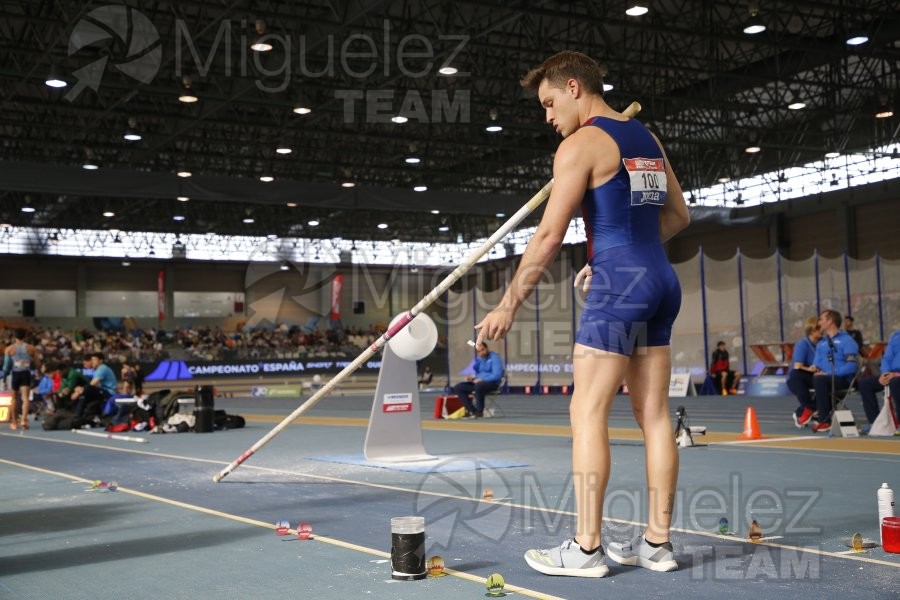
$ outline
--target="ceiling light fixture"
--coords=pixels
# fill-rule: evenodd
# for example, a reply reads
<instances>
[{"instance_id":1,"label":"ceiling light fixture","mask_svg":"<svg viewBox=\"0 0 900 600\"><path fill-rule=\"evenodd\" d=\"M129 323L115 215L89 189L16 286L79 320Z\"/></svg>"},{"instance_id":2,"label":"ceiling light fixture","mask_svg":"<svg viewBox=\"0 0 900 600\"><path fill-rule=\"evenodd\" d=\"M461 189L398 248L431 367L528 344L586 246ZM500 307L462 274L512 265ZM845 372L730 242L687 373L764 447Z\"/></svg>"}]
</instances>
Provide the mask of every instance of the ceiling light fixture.
<instances>
[{"instance_id":1,"label":"ceiling light fixture","mask_svg":"<svg viewBox=\"0 0 900 600\"><path fill-rule=\"evenodd\" d=\"M751 154L760 152L761 151L761 147L757 144L756 143L752 143L746 147L745 150L746 153L751 153Z\"/></svg>"},{"instance_id":2,"label":"ceiling light fixture","mask_svg":"<svg viewBox=\"0 0 900 600\"><path fill-rule=\"evenodd\" d=\"M174 215L173 218L174 221L184 221L186 217L182 215Z\"/></svg>"},{"instance_id":3,"label":"ceiling light fixture","mask_svg":"<svg viewBox=\"0 0 900 600\"><path fill-rule=\"evenodd\" d=\"M440 211L436 209L432 209L430 212L432 213L430 214L436 215L440 214Z\"/></svg>"},{"instance_id":4,"label":"ceiling light fixture","mask_svg":"<svg viewBox=\"0 0 900 600\"><path fill-rule=\"evenodd\" d=\"M456 74L459 70L456 68L448 65L444 65L446 66L441 67L438 72L443 75L447 76Z\"/></svg>"},{"instance_id":5,"label":"ceiling light fixture","mask_svg":"<svg viewBox=\"0 0 900 600\"><path fill-rule=\"evenodd\" d=\"M795 101L789 104L788 104L787 108L791 110L798 110L802 109L806 107L806 103L802 101Z\"/></svg>"},{"instance_id":6,"label":"ceiling light fixture","mask_svg":"<svg viewBox=\"0 0 900 600\"><path fill-rule=\"evenodd\" d=\"M110 218L115 216L115 213L112 211L106 211L101 214L105 217Z\"/></svg>"},{"instance_id":7,"label":"ceiling light fixture","mask_svg":"<svg viewBox=\"0 0 900 600\"><path fill-rule=\"evenodd\" d=\"M179 171L178 173L177 171L177 176L183 178L188 178L192 176L192 173L188 171Z\"/></svg>"},{"instance_id":8,"label":"ceiling light fixture","mask_svg":"<svg viewBox=\"0 0 900 600\"><path fill-rule=\"evenodd\" d=\"M424 185L414 186L413 190L417 192L422 192L427 191L427 186Z\"/></svg>"},{"instance_id":9,"label":"ceiling light fixture","mask_svg":"<svg viewBox=\"0 0 900 600\"><path fill-rule=\"evenodd\" d=\"M408 122L409 119L407 117L400 115L398 115L391 118L391 121L397 124L402 124Z\"/></svg>"},{"instance_id":10,"label":"ceiling light fixture","mask_svg":"<svg viewBox=\"0 0 900 600\"><path fill-rule=\"evenodd\" d=\"M417 157L407 157L404 161L408 164L419 164L421 161L421 159Z\"/></svg>"},{"instance_id":11,"label":"ceiling light fixture","mask_svg":"<svg viewBox=\"0 0 900 600\"><path fill-rule=\"evenodd\" d=\"M130 141L139 141L143 138L137 131L137 120L133 117L129 117L128 122L128 127L124 135L124 139Z\"/></svg>"},{"instance_id":12,"label":"ceiling light fixture","mask_svg":"<svg viewBox=\"0 0 900 600\"><path fill-rule=\"evenodd\" d=\"M356 183L348 181L346 181L342 183L341 182L341 186L345 188L352 188L356 186Z\"/></svg>"},{"instance_id":13,"label":"ceiling light fixture","mask_svg":"<svg viewBox=\"0 0 900 600\"><path fill-rule=\"evenodd\" d=\"M260 176L259 179L262 182L266 182L266 183L274 181L274 177L266 175L262 176Z\"/></svg>"},{"instance_id":14,"label":"ceiling light fixture","mask_svg":"<svg viewBox=\"0 0 900 600\"><path fill-rule=\"evenodd\" d=\"M264 20L257 20L255 24L255 30L257 34L257 38L250 47L253 50L257 52L267 52L272 50L273 46L265 40L270 36L265 35L266 26Z\"/></svg>"},{"instance_id":15,"label":"ceiling light fixture","mask_svg":"<svg viewBox=\"0 0 900 600\"><path fill-rule=\"evenodd\" d=\"M283 145L276 148L276 153L284 155L289 154L292 152L292 148Z\"/></svg>"},{"instance_id":16,"label":"ceiling light fixture","mask_svg":"<svg viewBox=\"0 0 900 600\"><path fill-rule=\"evenodd\" d=\"M178 98L180 102L189 104L197 102L200 99L192 92L190 90L192 83L192 79L188 76L184 76L182 80L182 89L181 93Z\"/></svg>"},{"instance_id":17,"label":"ceiling light fixture","mask_svg":"<svg viewBox=\"0 0 900 600\"><path fill-rule=\"evenodd\" d=\"M438 227L438 231L443 232L448 232L450 228L448 227L450 226L443 225Z\"/></svg>"},{"instance_id":18,"label":"ceiling light fixture","mask_svg":"<svg viewBox=\"0 0 900 600\"><path fill-rule=\"evenodd\" d=\"M855 31L848 35L845 44L852 46L856 46L864 44L870 40L866 33L857 31Z\"/></svg>"},{"instance_id":19,"label":"ceiling light fixture","mask_svg":"<svg viewBox=\"0 0 900 600\"><path fill-rule=\"evenodd\" d=\"M255 220L251 217L245 217L242 222L245 224L251 224L255 222Z\"/></svg>"},{"instance_id":20,"label":"ceiling light fixture","mask_svg":"<svg viewBox=\"0 0 900 600\"><path fill-rule=\"evenodd\" d=\"M840 152L834 151L830 151L832 152L827 152L825 155L826 158L831 158L829 159L837 158L840 156Z\"/></svg>"},{"instance_id":21,"label":"ceiling light fixture","mask_svg":"<svg viewBox=\"0 0 900 600\"><path fill-rule=\"evenodd\" d=\"M494 133L502 131L503 127L495 123L498 116L498 110L495 108L491 108L489 112L490 120L491 118L492 123L485 127L486 132Z\"/></svg>"},{"instance_id":22,"label":"ceiling light fixture","mask_svg":"<svg viewBox=\"0 0 900 600\"><path fill-rule=\"evenodd\" d=\"M298 106L292 109L295 114L304 115L308 114L312 112L312 109L304 106Z\"/></svg>"},{"instance_id":23,"label":"ceiling light fixture","mask_svg":"<svg viewBox=\"0 0 900 600\"><path fill-rule=\"evenodd\" d=\"M87 162L82 165L83 170L98 170L99 166L95 163L91 162Z\"/></svg>"},{"instance_id":24,"label":"ceiling light fixture","mask_svg":"<svg viewBox=\"0 0 900 600\"><path fill-rule=\"evenodd\" d=\"M311 220L307 222L310 227L315 227L319 225L321 223L317 220Z\"/></svg>"},{"instance_id":25,"label":"ceiling light fixture","mask_svg":"<svg viewBox=\"0 0 900 600\"><path fill-rule=\"evenodd\" d=\"M68 85L66 81L60 77L56 69L52 67L45 81L45 85L52 88L63 88Z\"/></svg>"},{"instance_id":26,"label":"ceiling light fixture","mask_svg":"<svg viewBox=\"0 0 900 600\"><path fill-rule=\"evenodd\" d=\"M378 229L383 230L388 228L390 226L386 223L379 223L377 226Z\"/></svg>"},{"instance_id":27,"label":"ceiling light fixture","mask_svg":"<svg viewBox=\"0 0 900 600\"><path fill-rule=\"evenodd\" d=\"M764 32L766 29L766 27L759 18L757 14L753 14L743 28L743 32L748 35L755 35Z\"/></svg>"},{"instance_id":28,"label":"ceiling light fixture","mask_svg":"<svg viewBox=\"0 0 900 600\"><path fill-rule=\"evenodd\" d=\"M632 3L625 12L628 16L641 16L647 13L650 10L646 7L636 3Z\"/></svg>"},{"instance_id":29,"label":"ceiling light fixture","mask_svg":"<svg viewBox=\"0 0 900 600\"><path fill-rule=\"evenodd\" d=\"M293 208L298 206L298 204L294 202L287 202L286 205L288 207Z\"/></svg>"},{"instance_id":30,"label":"ceiling light fixture","mask_svg":"<svg viewBox=\"0 0 900 600\"><path fill-rule=\"evenodd\" d=\"M878 102L878 107L875 113L875 118L882 119L892 117L894 113L892 107L889 103L887 96L880 94Z\"/></svg>"}]
</instances>

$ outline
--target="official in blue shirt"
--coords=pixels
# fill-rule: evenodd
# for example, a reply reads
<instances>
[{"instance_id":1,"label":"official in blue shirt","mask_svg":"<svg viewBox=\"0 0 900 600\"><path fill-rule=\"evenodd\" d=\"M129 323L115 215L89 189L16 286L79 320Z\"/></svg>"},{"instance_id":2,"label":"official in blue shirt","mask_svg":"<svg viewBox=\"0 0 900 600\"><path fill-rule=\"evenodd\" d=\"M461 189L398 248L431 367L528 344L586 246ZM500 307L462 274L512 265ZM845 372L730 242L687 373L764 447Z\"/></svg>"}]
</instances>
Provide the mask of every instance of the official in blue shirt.
<instances>
[{"instance_id":1,"label":"official in blue shirt","mask_svg":"<svg viewBox=\"0 0 900 600\"><path fill-rule=\"evenodd\" d=\"M99 424L99 418L103 405L108 398L116 394L116 382L115 375L111 368L104 362L105 358L103 354L98 352L91 355L91 364L93 368L93 374L91 380L75 403L75 411L78 418L77 425L86 424L90 425Z\"/></svg>"},{"instance_id":2,"label":"official in blue shirt","mask_svg":"<svg viewBox=\"0 0 900 600\"><path fill-rule=\"evenodd\" d=\"M813 365L817 345L822 336L818 323L818 318L813 316L806 319L804 326L805 335L794 345L790 368L787 380L787 386L797 398L799 404L793 415L794 424L798 428L802 428L810 423L812 417L815 412L815 404L809 391L813 386L813 380L816 369Z\"/></svg>"},{"instance_id":3,"label":"official in blue shirt","mask_svg":"<svg viewBox=\"0 0 900 600\"><path fill-rule=\"evenodd\" d=\"M888 385L894 407L895 419L900 419L900 371L900 330L893 332L883 355L880 370L881 376L869 376L861 378L859 382L859 388L866 416L870 424L874 422L879 412L876 393L884 390Z\"/></svg>"},{"instance_id":4,"label":"official in blue shirt","mask_svg":"<svg viewBox=\"0 0 900 600\"><path fill-rule=\"evenodd\" d=\"M833 363L835 387L839 390L849 388L858 367L857 360L859 349L854 339L844 331L839 329L843 319L837 310L825 310L820 314L818 323L824 337L817 343L814 364L816 371L813 378L813 386L816 396L816 410L818 423L812 428L814 432L828 431L831 427L832 399L832 361Z\"/></svg>"},{"instance_id":5,"label":"official in blue shirt","mask_svg":"<svg viewBox=\"0 0 900 600\"><path fill-rule=\"evenodd\" d=\"M458 383L452 390L462 401L466 409L466 418L482 418L486 394L498 389L503 375L503 365L500 356L495 352L489 350L486 344L476 345L477 358L474 363L475 376L468 376L466 381ZM475 398L474 405L469 394L474 394Z\"/></svg>"}]
</instances>

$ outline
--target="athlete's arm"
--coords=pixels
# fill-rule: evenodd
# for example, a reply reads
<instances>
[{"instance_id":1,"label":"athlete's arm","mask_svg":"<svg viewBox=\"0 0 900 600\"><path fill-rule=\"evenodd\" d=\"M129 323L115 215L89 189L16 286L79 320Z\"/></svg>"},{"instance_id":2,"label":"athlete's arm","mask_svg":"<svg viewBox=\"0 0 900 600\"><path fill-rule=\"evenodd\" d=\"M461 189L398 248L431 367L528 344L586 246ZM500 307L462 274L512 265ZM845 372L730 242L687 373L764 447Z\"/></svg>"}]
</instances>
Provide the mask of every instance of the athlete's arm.
<instances>
[{"instance_id":1,"label":"athlete's arm","mask_svg":"<svg viewBox=\"0 0 900 600\"><path fill-rule=\"evenodd\" d=\"M667 199L660 212L660 240L665 243L690 224L690 215L686 205L681 187L672 169L664 149L658 138L654 135L654 139L659 146L664 158L667 182Z\"/></svg>"},{"instance_id":2,"label":"athlete's arm","mask_svg":"<svg viewBox=\"0 0 900 600\"><path fill-rule=\"evenodd\" d=\"M30 355L32 359L32 367L36 369L40 369L42 363L41 358L36 349L33 345L28 345L27 350Z\"/></svg>"},{"instance_id":3,"label":"athlete's arm","mask_svg":"<svg viewBox=\"0 0 900 600\"><path fill-rule=\"evenodd\" d=\"M592 172L592 152L584 151L586 136L576 132L562 142L557 151L553 165L554 182L550 197L542 219L535 233L529 241L517 272L500 302L476 327L479 331L478 341L500 339L505 336L511 327L516 311L529 296L555 258L563 241L570 222L584 195Z\"/></svg>"}]
</instances>

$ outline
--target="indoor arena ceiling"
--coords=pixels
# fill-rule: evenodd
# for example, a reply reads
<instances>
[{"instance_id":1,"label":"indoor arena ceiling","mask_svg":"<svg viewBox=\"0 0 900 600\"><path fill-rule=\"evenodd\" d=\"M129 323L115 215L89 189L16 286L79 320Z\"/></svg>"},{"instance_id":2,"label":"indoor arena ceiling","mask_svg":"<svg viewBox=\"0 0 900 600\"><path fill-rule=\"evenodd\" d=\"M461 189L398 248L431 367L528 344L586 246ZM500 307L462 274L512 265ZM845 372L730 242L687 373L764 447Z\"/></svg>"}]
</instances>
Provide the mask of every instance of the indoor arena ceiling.
<instances>
[{"instance_id":1,"label":"indoor arena ceiling","mask_svg":"<svg viewBox=\"0 0 900 600\"><path fill-rule=\"evenodd\" d=\"M896 105L900 65L900 14L896 0L765 1L647 0L648 13L630 17L626 0L561 1L182 0L115 3L78 0L0 0L0 217L5 223L46 227L352 238L467 239L485 235L549 179L552 154L559 140L545 123L538 102L521 92L518 77L555 51L574 48L597 58L607 70L607 102L621 109L634 99L643 105L642 119L665 141L671 162L688 189L821 159L826 152L860 150L896 142L899 117L875 119L876 111ZM273 48L263 53L249 48L261 35ZM743 33L751 19L766 27L760 34ZM52 74L68 84L55 89L44 83ZM852 35L867 35L866 43L847 45ZM440 67L455 67L456 74L440 74Z\"/></svg>"}]
</instances>

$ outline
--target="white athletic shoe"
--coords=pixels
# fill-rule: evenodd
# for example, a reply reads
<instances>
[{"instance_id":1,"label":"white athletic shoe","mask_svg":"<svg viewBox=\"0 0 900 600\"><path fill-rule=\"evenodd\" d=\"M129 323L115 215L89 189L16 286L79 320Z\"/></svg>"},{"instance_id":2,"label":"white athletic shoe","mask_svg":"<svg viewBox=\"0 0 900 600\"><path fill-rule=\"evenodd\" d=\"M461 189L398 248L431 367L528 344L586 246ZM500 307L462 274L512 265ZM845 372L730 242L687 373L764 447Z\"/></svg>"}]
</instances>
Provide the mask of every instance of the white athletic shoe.
<instances>
[{"instance_id":1,"label":"white athletic shoe","mask_svg":"<svg viewBox=\"0 0 900 600\"><path fill-rule=\"evenodd\" d=\"M609 572L602 549L592 554L585 554L574 540L569 539L562 542L560 546L545 550L532 549L525 553L524 557L528 565L534 569L544 574L550 575L604 578Z\"/></svg>"},{"instance_id":2,"label":"white athletic shoe","mask_svg":"<svg viewBox=\"0 0 900 600\"><path fill-rule=\"evenodd\" d=\"M678 566L674 558L674 553L670 543L656 548L650 546L642 535L627 543L610 543L607 547L607 555L620 564L631 566L640 566L654 571L665 572L677 570Z\"/></svg>"}]
</instances>

